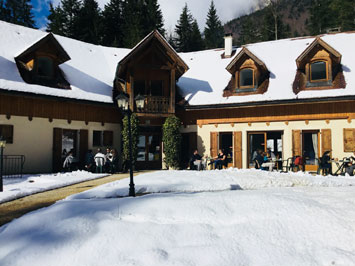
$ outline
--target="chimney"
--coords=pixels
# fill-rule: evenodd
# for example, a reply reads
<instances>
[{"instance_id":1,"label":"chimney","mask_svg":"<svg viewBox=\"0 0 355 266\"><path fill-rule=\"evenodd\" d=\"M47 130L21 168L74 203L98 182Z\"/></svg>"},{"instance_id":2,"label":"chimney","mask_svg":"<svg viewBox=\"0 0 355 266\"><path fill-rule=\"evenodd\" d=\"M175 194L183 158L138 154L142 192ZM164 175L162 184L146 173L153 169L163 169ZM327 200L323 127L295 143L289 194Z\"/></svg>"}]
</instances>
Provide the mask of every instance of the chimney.
<instances>
[{"instance_id":1,"label":"chimney","mask_svg":"<svg viewBox=\"0 0 355 266\"><path fill-rule=\"evenodd\" d=\"M224 58L230 58L232 54L232 50L233 46L232 47L233 40L232 33L227 33L229 34L225 34L224 38L225 42L225 49Z\"/></svg>"}]
</instances>

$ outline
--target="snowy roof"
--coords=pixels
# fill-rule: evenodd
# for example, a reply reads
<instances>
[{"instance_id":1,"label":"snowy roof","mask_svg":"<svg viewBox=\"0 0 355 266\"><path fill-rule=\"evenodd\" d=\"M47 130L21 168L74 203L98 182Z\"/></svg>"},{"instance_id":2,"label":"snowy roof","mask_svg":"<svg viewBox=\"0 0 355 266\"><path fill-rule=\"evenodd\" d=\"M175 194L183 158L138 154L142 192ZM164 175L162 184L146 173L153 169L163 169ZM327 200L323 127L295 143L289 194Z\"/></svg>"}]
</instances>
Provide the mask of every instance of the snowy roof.
<instances>
[{"instance_id":1,"label":"snowy roof","mask_svg":"<svg viewBox=\"0 0 355 266\"><path fill-rule=\"evenodd\" d=\"M131 49L111 48L86 43L57 35L54 35L56 39L71 58L72 59L59 66L64 73L65 77L71 86L71 90L59 89L38 85L25 83L19 73L15 60L17 56L43 38L48 35L48 33L0 21L0 30L3 41L0 42L0 88L4 90L23 92L45 95L108 103L112 103L112 88L117 64Z\"/></svg>"},{"instance_id":2,"label":"snowy roof","mask_svg":"<svg viewBox=\"0 0 355 266\"><path fill-rule=\"evenodd\" d=\"M221 56L225 50L220 49L178 54L190 69L179 79L177 84L181 95L189 102L190 106L262 102L269 101L320 98L326 97L355 96L355 51L355 33L340 33L321 36L321 39L341 54L344 77L347 85L345 89L341 89L302 91L297 94L293 92L292 86L297 70L296 60L314 41L315 37L280 40L246 45L247 49L265 64L270 73L270 81L268 89L264 94L259 94L240 96L223 97L223 92L231 78L231 74L225 69L234 58L223 59ZM71 90L58 89L24 82L15 63L15 57L49 34L48 33L0 21L0 32L4 41L0 42L0 89L14 91L100 102L112 103L112 89L117 65L132 50L121 48L111 48L90 44L60 36L54 35L56 39L71 59L59 66L64 73L66 80L71 84ZM236 57L243 48L237 48Z\"/></svg>"},{"instance_id":3,"label":"snowy roof","mask_svg":"<svg viewBox=\"0 0 355 266\"><path fill-rule=\"evenodd\" d=\"M340 33L321 36L321 39L341 54L342 58L343 73L347 85L345 89L341 89L302 91L297 94L294 93L292 85L294 81L297 69L296 60L312 43L317 38L313 37L280 40L246 45L245 47L265 64L270 73L270 81L268 89L264 94L256 94L252 95L223 97L223 92L231 78L231 74L225 69L234 58L222 59L221 56L225 51L220 49L179 54L189 66L189 71L179 80L178 85L181 90L180 93L192 106L224 104L233 104L285 100L305 99L329 97L351 96L355 96L355 33ZM242 48L237 48L236 55L238 55Z\"/></svg>"}]
</instances>

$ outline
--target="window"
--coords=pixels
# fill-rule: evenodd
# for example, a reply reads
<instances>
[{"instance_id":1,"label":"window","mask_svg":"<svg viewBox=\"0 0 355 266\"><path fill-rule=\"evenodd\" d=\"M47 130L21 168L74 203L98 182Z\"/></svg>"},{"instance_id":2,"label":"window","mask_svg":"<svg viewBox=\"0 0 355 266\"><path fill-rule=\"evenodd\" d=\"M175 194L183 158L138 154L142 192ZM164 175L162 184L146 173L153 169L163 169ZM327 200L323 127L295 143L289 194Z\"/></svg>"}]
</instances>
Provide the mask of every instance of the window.
<instances>
[{"instance_id":1,"label":"window","mask_svg":"<svg viewBox=\"0 0 355 266\"><path fill-rule=\"evenodd\" d=\"M315 82L319 81L328 80L327 76L327 63L324 61L315 61L317 62L313 62L310 67L310 78L311 82Z\"/></svg>"},{"instance_id":2,"label":"window","mask_svg":"<svg viewBox=\"0 0 355 266\"><path fill-rule=\"evenodd\" d=\"M343 134L344 152L352 152L354 151L355 143L355 129L351 129L353 128L349 129L343 129Z\"/></svg>"},{"instance_id":3,"label":"window","mask_svg":"<svg viewBox=\"0 0 355 266\"><path fill-rule=\"evenodd\" d=\"M12 144L13 142L13 126L11 125L0 125L0 137L1 137L7 142L5 143Z\"/></svg>"},{"instance_id":4,"label":"window","mask_svg":"<svg viewBox=\"0 0 355 266\"><path fill-rule=\"evenodd\" d=\"M49 78L53 77L53 62L51 58L47 57L38 57L36 61L37 67L37 75L41 77L45 77Z\"/></svg>"},{"instance_id":5,"label":"window","mask_svg":"<svg viewBox=\"0 0 355 266\"><path fill-rule=\"evenodd\" d=\"M153 80L155 81L151 81L151 95L154 96L162 96L163 94L163 81L161 80Z\"/></svg>"},{"instance_id":6,"label":"window","mask_svg":"<svg viewBox=\"0 0 355 266\"><path fill-rule=\"evenodd\" d=\"M134 83L134 93L137 97L138 94L142 95L146 95L145 88L145 81L143 80L135 80Z\"/></svg>"},{"instance_id":7,"label":"window","mask_svg":"<svg viewBox=\"0 0 355 266\"><path fill-rule=\"evenodd\" d=\"M254 87L254 70L249 68L245 69L243 69L240 71L239 78L239 87Z\"/></svg>"},{"instance_id":8,"label":"window","mask_svg":"<svg viewBox=\"0 0 355 266\"><path fill-rule=\"evenodd\" d=\"M113 131L93 131L93 146L113 146Z\"/></svg>"}]
</instances>

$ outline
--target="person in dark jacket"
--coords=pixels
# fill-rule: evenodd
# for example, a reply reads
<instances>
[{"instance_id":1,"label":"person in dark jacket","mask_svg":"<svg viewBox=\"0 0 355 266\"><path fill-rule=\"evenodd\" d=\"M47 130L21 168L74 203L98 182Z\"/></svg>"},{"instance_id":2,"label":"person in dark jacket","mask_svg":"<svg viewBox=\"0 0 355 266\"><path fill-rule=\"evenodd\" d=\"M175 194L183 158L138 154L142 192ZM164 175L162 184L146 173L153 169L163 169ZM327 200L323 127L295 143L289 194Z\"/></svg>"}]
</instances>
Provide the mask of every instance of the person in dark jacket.
<instances>
[{"instance_id":1,"label":"person in dark jacket","mask_svg":"<svg viewBox=\"0 0 355 266\"><path fill-rule=\"evenodd\" d=\"M227 157L223 150L221 149L220 148L217 156L217 157L214 158L214 163L215 169L222 169L224 165L225 166L227 167Z\"/></svg>"},{"instance_id":2,"label":"person in dark jacket","mask_svg":"<svg viewBox=\"0 0 355 266\"><path fill-rule=\"evenodd\" d=\"M353 152L354 156L352 156L348 158L350 161L350 162L345 169L346 173L350 175L350 176L354 176L355 167L355 151Z\"/></svg>"},{"instance_id":3,"label":"person in dark jacket","mask_svg":"<svg viewBox=\"0 0 355 266\"><path fill-rule=\"evenodd\" d=\"M328 175L331 173L331 165L330 161L331 159L330 155L330 151L325 151L321 158L320 163L320 167L323 171L323 174Z\"/></svg>"},{"instance_id":4,"label":"person in dark jacket","mask_svg":"<svg viewBox=\"0 0 355 266\"><path fill-rule=\"evenodd\" d=\"M264 162L264 158L263 153L261 149L259 149L258 148L257 153L254 159L255 167L255 169L262 169L262 165Z\"/></svg>"},{"instance_id":5,"label":"person in dark jacket","mask_svg":"<svg viewBox=\"0 0 355 266\"><path fill-rule=\"evenodd\" d=\"M88 151L85 156L85 169L89 172L93 172L91 173L95 172L95 164L96 166L95 162L94 157L92 150L88 150Z\"/></svg>"},{"instance_id":6,"label":"person in dark jacket","mask_svg":"<svg viewBox=\"0 0 355 266\"><path fill-rule=\"evenodd\" d=\"M206 163L203 159L201 155L199 155L198 150L195 150L192 155L190 161L190 169L195 169L196 166L197 168L198 172L199 171L206 168Z\"/></svg>"}]
</instances>

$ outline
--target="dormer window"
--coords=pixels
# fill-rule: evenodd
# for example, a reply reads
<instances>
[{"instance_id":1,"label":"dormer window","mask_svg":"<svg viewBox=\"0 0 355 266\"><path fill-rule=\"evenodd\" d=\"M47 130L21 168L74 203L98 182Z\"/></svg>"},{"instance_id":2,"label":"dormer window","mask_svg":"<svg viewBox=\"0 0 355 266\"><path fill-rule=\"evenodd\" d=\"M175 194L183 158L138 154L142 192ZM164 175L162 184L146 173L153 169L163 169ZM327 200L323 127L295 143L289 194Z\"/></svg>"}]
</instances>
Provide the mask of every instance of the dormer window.
<instances>
[{"instance_id":1,"label":"dormer window","mask_svg":"<svg viewBox=\"0 0 355 266\"><path fill-rule=\"evenodd\" d=\"M232 77L228 85L225 89L223 93L223 97L238 96L248 95L255 94L262 94L267 91L269 83L269 72L265 64L257 57L246 48L244 47L236 56L226 68L232 75Z\"/></svg>"},{"instance_id":2,"label":"dormer window","mask_svg":"<svg viewBox=\"0 0 355 266\"><path fill-rule=\"evenodd\" d=\"M60 68L59 65L71 59L69 56L60 44L56 39L53 34L50 33L28 48L19 55L15 57L15 60L20 73L24 81L30 84L36 84L48 87L66 89L70 89L70 85L66 79L63 72Z\"/></svg>"},{"instance_id":3,"label":"dormer window","mask_svg":"<svg viewBox=\"0 0 355 266\"><path fill-rule=\"evenodd\" d=\"M310 82L314 82L327 81L328 79L327 62L325 61L316 61L310 64Z\"/></svg>"},{"instance_id":4,"label":"dormer window","mask_svg":"<svg viewBox=\"0 0 355 266\"><path fill-rule=\"evenodd\" d=\"M296 94L303 90L317 90L334 89L345 88L346 84L342 71L341 60L341 54L318 37L317 37L301 55L296 59L297 67L297 71L293 86L293 90Z\"/></svg>"},{"instance_id":5,"label":"dormer window","mask_svg":"<svg viewBox=\"0 0 355 266\"><path fill-rule=\"evenodd\" d=\"M241 70L240 69L239 78L239 87L242 88L253 88L254 86L254 70L250 68L246 68Z\"/></svg>"},{"instance_id":6,"label":"dormer window","mask_svg":"<svg viewBox=\"0 0 355 266\"><path fill-rule=\"evenodd\" d=\"M51 78L53 77L54 67L53 61L51 58L42 56L36 59L36 63L37 71L36 75L40 77L47 78Z\"/></svg>"}]
</instances>

